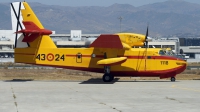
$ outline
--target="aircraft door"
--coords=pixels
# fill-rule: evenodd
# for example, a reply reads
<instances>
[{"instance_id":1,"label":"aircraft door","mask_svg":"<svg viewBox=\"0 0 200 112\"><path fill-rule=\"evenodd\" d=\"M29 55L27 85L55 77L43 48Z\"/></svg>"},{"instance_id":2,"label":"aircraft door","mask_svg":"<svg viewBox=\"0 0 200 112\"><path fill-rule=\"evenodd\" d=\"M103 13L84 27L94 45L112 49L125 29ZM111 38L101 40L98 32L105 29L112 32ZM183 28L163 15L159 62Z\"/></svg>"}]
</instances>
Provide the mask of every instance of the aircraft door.
<instances>
[{"instance_id":1,"label":"aircraft door","mask_svg":"<svg viewBox=\"0 0 200 112\"><path fill-rule=\"evenodd\" d=\"M151 69L152 65L155 65L152 63L151 56L147 56L146 59L146 67L147 65L146 69L149 70Z\"/></svg>"},{"instance_id":2,"label":"aircraft door","mask_svg":"<svg viewBox=\"0 0 200 112\"><path fill-rule=\"evenodd\" d=\"M147 60L143 62L146 63L143 65L145 65L144 69L147 70L151 70L156 68L156 64L152 56L147 56L146 59Z\"/></svg>"},{"instance_id":3,"label":"aircraft door","mask_svg":"<svg viewBox=\"0 0 200 112\"><path fill-rule=\"evenodd\" d=\"M147 60L148 60L146 64L147 64L148 68L146 69L151 70L157 70L157 62L154 60L156 59L151 56L147 56Z\"/></svg>"},{"instance_id":4,"label":"aircraft door","mask_svg":"<svg viewBox=\"0 0 200 112\"><path fill-rule=\"evenodd\" d=\"M82 63L82 54L81 53L77 53L76 56L76 62L78 63Z\"/></svg>"}]
</instances>

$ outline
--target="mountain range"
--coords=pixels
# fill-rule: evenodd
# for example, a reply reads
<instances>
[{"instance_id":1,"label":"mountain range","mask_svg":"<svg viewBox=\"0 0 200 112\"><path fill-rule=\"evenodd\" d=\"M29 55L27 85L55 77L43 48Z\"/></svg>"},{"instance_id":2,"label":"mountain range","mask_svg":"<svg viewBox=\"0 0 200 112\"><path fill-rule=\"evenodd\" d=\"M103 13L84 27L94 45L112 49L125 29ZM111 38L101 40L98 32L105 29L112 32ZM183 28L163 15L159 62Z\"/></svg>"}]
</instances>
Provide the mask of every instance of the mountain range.
<instances>
[{"instance_id":1,"label":"mountain range","mask_svg":"<svg viewBox=\"0 0 200 112\"><path fill-rule=\"evenodd\" d=\"M121 27L121 32L129 32L146 34L146 28L149 23L149 35L155 37L166 37L170 36L187 37L195 37L200 36L200 4L191 3L181 0L167 0L169 1L145 5L137 7L127 4L114 4L110 6L106 7L94 6L72 7L68 6L46 5L43 4L30 2L30 5L46 29L54 30L57 33L70 33L70 30L82 30L82 33L86 34L95 33L99 34L106 33L116 33L120 32L120 25ZM11 30L11 25L10 8L9 3L0 3L0 30ZM119 17L122 17L121 23Z\"/></svg>"}]
</instances>

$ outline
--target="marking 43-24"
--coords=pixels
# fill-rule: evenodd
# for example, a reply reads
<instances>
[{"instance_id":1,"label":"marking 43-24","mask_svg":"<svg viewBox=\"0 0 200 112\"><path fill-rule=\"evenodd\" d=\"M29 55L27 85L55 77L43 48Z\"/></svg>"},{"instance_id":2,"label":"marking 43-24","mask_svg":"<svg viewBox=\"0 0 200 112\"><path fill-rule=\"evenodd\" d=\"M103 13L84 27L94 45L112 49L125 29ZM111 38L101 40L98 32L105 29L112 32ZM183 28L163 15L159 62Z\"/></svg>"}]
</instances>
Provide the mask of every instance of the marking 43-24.
<instances>
[{"instance_id":1,"label":"marking 43-24","mask_svg":"<svg viewBox=\"0 0 200 112\"><path fill-rule=\"evenodd\" d=\"M65 55L63 54L54 54L50 53L48 54L38 54L36 57L36 59L43 61L47 60L48 61L65 61Z\"/></svg>"}]
</instances>

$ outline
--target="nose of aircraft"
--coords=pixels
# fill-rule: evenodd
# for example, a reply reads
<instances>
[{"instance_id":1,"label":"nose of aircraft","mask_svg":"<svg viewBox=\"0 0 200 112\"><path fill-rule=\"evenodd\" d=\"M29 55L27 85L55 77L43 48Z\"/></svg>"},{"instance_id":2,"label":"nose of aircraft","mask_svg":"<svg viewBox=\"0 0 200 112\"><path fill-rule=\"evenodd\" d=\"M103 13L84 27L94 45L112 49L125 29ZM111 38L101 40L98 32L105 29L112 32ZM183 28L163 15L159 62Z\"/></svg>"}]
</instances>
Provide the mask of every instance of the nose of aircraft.
<instances>
[{"instance_id":1,"label":"nose of aircraft","mask_svg":"<svg viewBox=\"0 0 200 112\"><path fill-rule=\"evenodd\" d=\"M187 66L187 62L185 60L181 59L177 59L177 63L176 61L177 66L176 73L179 74L183 72L185 70Z\"/></svg>"}]
</instances>

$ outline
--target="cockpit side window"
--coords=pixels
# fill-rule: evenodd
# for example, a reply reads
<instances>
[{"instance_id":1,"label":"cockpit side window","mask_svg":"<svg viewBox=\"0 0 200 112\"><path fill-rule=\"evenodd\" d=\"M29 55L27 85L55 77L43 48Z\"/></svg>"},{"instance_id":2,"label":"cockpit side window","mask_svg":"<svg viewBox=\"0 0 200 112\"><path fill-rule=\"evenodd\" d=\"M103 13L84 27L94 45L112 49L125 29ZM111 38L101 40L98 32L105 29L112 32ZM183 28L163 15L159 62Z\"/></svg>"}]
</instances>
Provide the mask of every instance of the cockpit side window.
<instances>
[{"instance_id":1,"label":"cockpit side window","mask_svg":"<svg viewBox=\"0 0 200 112\"><path fill-rule=\"evenodd\" d=\"M164 51L162 50L160 50L159 53L161 55L166 55Z\"/></svg>"}]
</instances>

